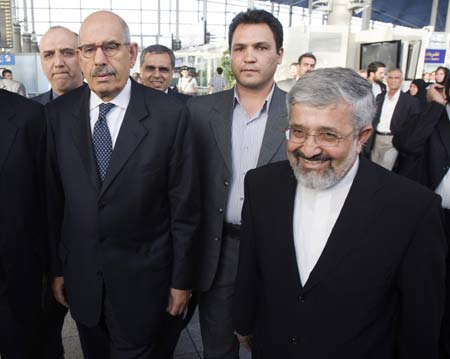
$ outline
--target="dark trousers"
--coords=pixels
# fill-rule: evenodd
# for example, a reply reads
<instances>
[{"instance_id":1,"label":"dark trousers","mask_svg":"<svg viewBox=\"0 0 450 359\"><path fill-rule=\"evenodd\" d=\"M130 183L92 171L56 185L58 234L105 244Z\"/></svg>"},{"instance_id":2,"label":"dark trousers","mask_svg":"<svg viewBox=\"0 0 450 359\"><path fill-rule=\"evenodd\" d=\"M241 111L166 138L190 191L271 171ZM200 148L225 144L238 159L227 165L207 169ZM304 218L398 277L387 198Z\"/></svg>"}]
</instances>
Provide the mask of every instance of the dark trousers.
<instances>
[{"instance_id":1,"label":"dark trousers","mask_svg":"<svg viewBox=\"0 0 450 359\"><path fill-rule=\"evenodd\" d=\"M0 354L3 359L35 359L42 358L40 342L38 335L38 320L39 302L37 295L36 310L27 316L26 320L19 318L13 311L6 293L6 283L0 279Z\"/></svg>"},{"instance_id":2,"label":"dark trousers","mask_svg":"<svg viewBox=\"0 0 450 359\"><path fill-rule=\"evenodd\" d=\"M160 338L149 338L147 343L140 345L135 344L126 339L119 323L118 323L107 296L105 294L103 302L102 314L100 322L96 327L88 327L78 322L76 323L79 333L82 350L85 359L168 359L168 357L163 357L158 343ZM162 323L162 330L165 323Z\"/></svg>"},{"instance_id":3,"label":"dark trousers","mask_svg":"<svg viewBox=\"0 0 450 359\"><path fill-rule=\"evenodd\" d=\"M198 293L199 317L204 350L204 359L235 359L239 358L239 344L234 334L234 330L232 324L232 303L234 292L234 285L237 272L239 252L239 238L225 234L223 238L220 261L219 266L214 283L210 290Z\"/></svg>"},{"instance_id":4,"label":"dark trousers","mask_svg":"<svg viewBox=\"0 0 450 359\"><path fill-rule=\"evenodd\" d=\"M44 284L42 296L43 320L42 337L43 335L44 354L46 359L62 359L64 356L64 351L62 341L62 330L64 323L65 317L68 311L68 309L57 302L53 294L51 287L51 281L49 277Z\"/></svg>"}]
</instances>

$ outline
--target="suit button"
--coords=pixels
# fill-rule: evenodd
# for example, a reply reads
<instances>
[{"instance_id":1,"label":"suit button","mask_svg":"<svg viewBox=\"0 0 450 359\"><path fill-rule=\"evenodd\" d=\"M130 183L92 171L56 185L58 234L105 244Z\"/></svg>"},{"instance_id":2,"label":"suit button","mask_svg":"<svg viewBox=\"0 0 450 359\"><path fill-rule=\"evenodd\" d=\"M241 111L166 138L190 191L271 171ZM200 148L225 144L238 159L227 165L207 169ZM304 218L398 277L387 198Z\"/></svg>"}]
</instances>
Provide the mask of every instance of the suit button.
<instances>
[{"instance_id":1,"label":"suit button","mask_svg":"<svg viewBox=\"0 0 450 359\"><path fill-rule=\"evenodd\" d=\"M108 238L104 237L100 237L99 241L102 242L103 242Z\"/></svg>"},{"instance_id":2,"label":"suit button","mask_svg":"<svg viewBox=\"0 0 450 359\"><path fill-rule=\"evenodd\" d=\"M294 337L291 337L290 341L292 342L290 343L295 345L298 344L299 340L300 339L296 336L292 336Z\"/></svg>"},{"instance_id":3,"label":"suit button","mask_svg":"<svg viewBox=\"0 0 450 359\"><path fill-rule=\"evenodd\" d=\"M105 202L101 202L99 205L99 208L102 209L106 206L106 203Z\"/></svg>"},{"instance_id":4,"label":"suit button","mask_svg":"<svg viewBox=\"0 0 450 359\"><path fill-rule=\"evenodd\" d=\"M305 298L304 297L300 295L298 298L298 299L300 303L304 303L305 302Z\"/></svg>"},{"instance_id":5,"label":"suit button","mask_svg":"<svg viewBox=\"0 0 450 359\"><path fill-rule=\"evenodd\" d=\"M229 181L225 180L224 183L224 184L227 188L229 185Z\"/></svg>"},{"instance_id":6,"label":"suit button","mask_svg":"<svg viewBox=\"0 0 450 359\"><path fill-rule=\"evenodd\" d=\"M221 208L219 208L218 211L221 215L223 213L223 209Z\"/></svg>"},{"instance_id":7,"label":"suit button","mask_svg":"<svg viewBox=\"0 0 450 359\"><path fill-rule=\"evenodd\" d=\"M98 275L96 276L102 276L103 274L103 272L99 270L99 272L98 270L96 274Z\"/></svg>"},{"instance_id":8,"label":"suit button","mask_svg":"<svg viewBox=\"0 0 450 359\"><path fill-rule=\"evenodd\" d=\"M214 241L218 241L221 239L218 237L214 237Z\"/></svg>"}]
</instances>

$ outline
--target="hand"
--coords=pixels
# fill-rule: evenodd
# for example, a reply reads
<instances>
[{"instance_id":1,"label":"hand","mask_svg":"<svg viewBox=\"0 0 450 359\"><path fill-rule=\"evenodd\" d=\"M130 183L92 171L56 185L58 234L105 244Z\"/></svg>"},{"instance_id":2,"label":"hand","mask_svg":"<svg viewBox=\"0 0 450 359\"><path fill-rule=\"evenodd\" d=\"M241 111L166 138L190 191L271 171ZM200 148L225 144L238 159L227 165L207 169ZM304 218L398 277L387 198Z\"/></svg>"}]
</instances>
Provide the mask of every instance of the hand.
<instances>
[{"instance_id":1,"label":"hand","mask_svg":"<svg viewBox=\"0 0 450 359\"><path fill-rule=\"evenodd\" d=\"M444 93L444 86L436 84L434 84L429 86L427 93L427 101L430 102L434 101L445 106L446 102L445 96Z\"/></svg>"},{"instance_id":2,"label":"hand","mask_svg":"<svg viewBox=\"0 0 450 359\"><path fill-rule=\"evenodd\" d=\"M69 308L68 302L67 302L65 294L64 277L60 276L58 276L53 278L52 284L52 288L53 294L57 302L66 307Z\"/></svg>"},{"instance_id":3,"label":"hand","mask_svg":"<svg viewBox=\"0 0 450 359\"><path fill-rule=\"evenodd\" d=\"M247 351L251 352L251 344L252 346L251 340L251 336L243 336L235 332L235 334L241 346L243 346Z\"/></svg>"},{"instance_id":4,"label":"hand","mask_svg":"<svg viewBox=\"0 0 450 359\"><path fill-rule=\"evenodd\" d=\"M168 305L166 310L170 315L175 316L180 315L184 312L191 297L191 290L181 290L173 288L170 289Z\"/></svg>"}]
</instances>

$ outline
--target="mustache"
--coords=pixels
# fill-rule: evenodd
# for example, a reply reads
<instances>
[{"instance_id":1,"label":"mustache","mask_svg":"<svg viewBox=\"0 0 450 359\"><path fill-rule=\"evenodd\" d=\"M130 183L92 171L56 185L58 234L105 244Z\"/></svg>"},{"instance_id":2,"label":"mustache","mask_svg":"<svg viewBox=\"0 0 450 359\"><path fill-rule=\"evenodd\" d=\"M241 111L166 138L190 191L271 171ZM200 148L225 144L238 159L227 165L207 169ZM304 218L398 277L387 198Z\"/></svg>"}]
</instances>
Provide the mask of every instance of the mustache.
<instances>
[{"instance_id":1,"label":"mustache","mask_svg":"<svg viewBox=\"0 0 450 359\"><path fill-rule=\"evenodd\" d=\"M96 67L92 70L91 75L92 77L110 75L115 75L116 73L116 71L105 66L100 66Z\"/></svg>"},{"instance_id":2,"label":"mustache","mask_svg":"<svg viewBox=\"0 0 450 359\"><path fill-rule=\"evenodd\" d=\"M292 153L296 159L302 158L303 159L314 162L322 162L326 161L331 160L331 157L330 157L324 153L319 154L311 157L306 156L301 150L297 149Z\"/></svg>"}]
</instances>

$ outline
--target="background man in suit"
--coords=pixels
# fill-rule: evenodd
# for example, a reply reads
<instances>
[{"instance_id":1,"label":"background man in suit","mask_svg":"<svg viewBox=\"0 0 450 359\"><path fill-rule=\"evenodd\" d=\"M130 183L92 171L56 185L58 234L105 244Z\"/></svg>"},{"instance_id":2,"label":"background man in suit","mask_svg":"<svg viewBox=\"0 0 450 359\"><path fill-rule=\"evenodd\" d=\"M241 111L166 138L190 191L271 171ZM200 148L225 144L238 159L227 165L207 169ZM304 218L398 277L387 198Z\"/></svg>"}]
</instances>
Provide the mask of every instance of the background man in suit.
<instances>
[{"instance_id":1,"label":"background man in suit","mask_svg":"<svg viewBox=\"0 0 450 359\"><path fill-rule=\"evenodd\" d=\"M298 358L311 359L348 358L359 359L368 358L403 359L438 358L438 341L444 298L446 242L440 214L440 198L423 187L388 171L358 155L371 132L371 123L375 108L370 84L351 69L336 68L317 70L302 77L288 95L290 117L288 135L288 161L272 164L248 173L245 184L246 198L243 211L241 249L234 302L234 324L242 342L248 346L248 335L253 335L253 358Z\"/></svg>"},{"instance_id":2,"label":"background man in suit","mask_svg":"<svg viewBox=\"0 0 450 359\"><path fill-rule=\"evenodd\" d=\"M365 148L365 154L373 161L389 170L393 170L396 172L401 172L401 155L393 143L393 138L399 134L407 121L413 121L420 111L420 104L417 99L402 92L401 87L403 80L402 70L398 69L393 69L388 72L387 81L389 91L379 94L376 99L377 109L372 125L375 130L369 139Z\"/></svg>"},{"instance_id":3,"label":"background man in suit","mask_svg":"<svg viewBox=\"0 0 450 359\"><path fill-rule=\"evenodd\" d=\"M159 90L176 97L184 103L190 98L190 96L180 93L175 89L170 88L174 73L175 63L175 57L172 50L162 45L157 44L155 45L151 45L147 47L141 52L140 59L140 73L141 83L146 86Z\"/></svg>"},{"instance_id":4,"label":"background man in suit","mask_svg":"<svg viewBox=\"0 0 450 359\"><path fill-rule=\"evenodd\" d=\"M170 88L174 72L175 64L175 57L172 50L162 45L157 44L148 46L141 52L140 59L140 73L141 83L145 86L158 90L175 97L184 103L192 96L180 93L175 89ZM162 358L171 358L176 347L180 335L185 326L188 324L195 310L195 298L191 301L188 312L183 316L169 317L165 332L163 333L160 341Z\"/></svg>"},{"instance_id":5,"label":"background man in suit","mask_svg":"<svg viewBox=\"0 0 450 359\"><path fill-rule=\"evenodd\" d=\"M23 359L41 358L40 345L41 341L38 337L40 314L42 276L44 272L46 248L46 223L44 189L44 178L45 118L42 106L23 97L4 90L0 90L0 104L2 111L0 122L0 220L1 227L0 242L0 354L4 359L13 358Z\"/></svg>"},{"instance_id":6,"label":"background man in suit","mask_svg":"<svg viewBox=\"0 0 450 359\"><path fill-rule=\"evenodd\" d=\"M42 37L39 46L42 69L48 80L51 86L50 90L31 99L44 105L61 95L81 86L83 83L83 77L76 53L78 40L78 35L65 27L60 26L56 26L49 29ZM64 354L61 333L65 317L67 313L67 308L56 301L51 290L51 278L46 278L47 280L44 286L43 293L43 318L44 326L42 336L44 337L45 351L45 357L48 359L56 359L63 358Z\"/></svg>"},{"instance_id":7,"label":"background man in suit","mask_svg":"<svg viewBox=\"0 0 450 359\"><path fill-rule=\"evenodd\" d=\"M80 87L83 83L83 76L76 53L78 41L78 35L65 27L60 26L56 26L50 28L42 37L39 45L39 49L42 69L51 86L50 90L32 99L44 105L56 98L76 88Z\"/></svg>"},{"instance_id":8,"label":"background man in suit","mask_svg":"<svg viewBox=\"0 0 450 359\"><path fill-rule=\"evenodd\" d=\"M172 97L136 83L129 78L129 71L135 63L138 48L136 43L131 43L128 26L119 16L107 11L99 11L88 16L81 25L78 52L81 67L88 84L72 91L48 104L48 196L54 279L53 287L56 298L62 304L70 304L71 313L76 321L85 358L152 358L157 356L158 334L162 332L166 311L172 316L182 314L190 296L192 265L190 251L193 236L198 226L200 209L196 171L189 124L182 104Z\"/></svg>"},{"instance_id":9,"label":"background man in suit","mask_svg":"<svg viewBox=\"0 0 450 359\"><path fill-rule=\"evenodd\" d=\"M296 76L291 79L288 79L280 81L276 84L284 91L289 91L295 84L299 78L300 78L305 74L309 72L314 70L317 62L316 57L311 53L305 53L300 56L296 65L297 70L296 72Z\"/></svg>"},{"instance_id":10,"label":"background man in suit","mask_svg":"<svg viewBox=\"0 0 450 359\"><path fill-rule=\"evenodd\" d=\"M241 220L240 216L243 200L243 180L247 171L255 167L286 158L284 134L279 130L286 126L287 116L285 104L285 93L277 88L273 79L277 66L282 62L283 51L282 47L283 33L281 23L271 14L262 10L249 10L236 15L229 28L229 42L231 57L231 67L236 79L236 85L233 89L206 96L191 99L187 104L191 112L195 138L201 165L200 169L203 204L203 220L199 239L196 243L197 263L197 283L201 331L204 346L205 358L238 358L239 346L233 332L231 317L231 308L238 257Z\"/></svg>"},{"instance_id":11,"label":"background man in suit","mask_svg":"<svg viewBox=\"0 0 450 359\"><path fill-rule=\"evenodd\" d=\"M385 75L385 71L386 65L380 61L376 61L369 64L367 70L367 80L371 83L373 96L376 98L380 93L386 92L386 86L383 82Z\"/></svg>"}]
</instances>

